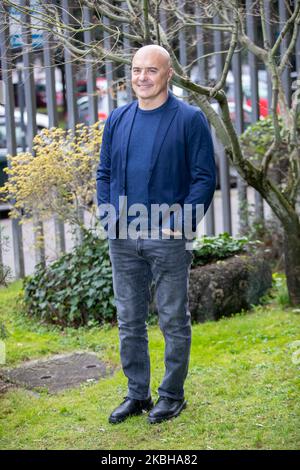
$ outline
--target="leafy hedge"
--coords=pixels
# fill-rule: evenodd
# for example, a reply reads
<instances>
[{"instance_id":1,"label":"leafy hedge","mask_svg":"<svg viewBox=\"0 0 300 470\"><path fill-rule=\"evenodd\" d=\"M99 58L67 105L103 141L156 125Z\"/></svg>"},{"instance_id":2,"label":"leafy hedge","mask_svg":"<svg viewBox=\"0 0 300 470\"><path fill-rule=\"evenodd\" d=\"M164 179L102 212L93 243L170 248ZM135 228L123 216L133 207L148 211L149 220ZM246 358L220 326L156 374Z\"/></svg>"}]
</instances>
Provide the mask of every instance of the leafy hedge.
<instances>
[{"instance_id":1,"label":"leafy hedge","mask_svg":"<svg viewBox=\"0 0 300 470\"><path fill-rule=\"evenodd\" d=\"M201 238L195 241L193 254L194 252L193 266L203 265L223 259L227 258L243 251L247 248L248 249L260 242L256 241L251 241L246 237L238 238L234 238L226 232L217 236L207 236L205 235Z\"/></svg>"},{"instance_id":2,"label":"leafy hedge","mask_svg":"<svg viewBox=\"0 0 300 470\"><path fill-rule=\"evenodd\" d=\"M85 230L82 244L71 253L65 254L52 264L46 267L38 265L34 274L25 278L23 283L24 291L24 303L27 313L38 317L44 321L58 324L62 326L72 326L91 325L96 322L111 321L115 320L115 310L112 283L112 274L108 250L107 240L101 239L91 232Z\"/></svg>"},{"instance_id":3,"label":"leafy hedge","mask_svg":"<svg viewBox=\"0 0 300 470\"><path fill-rule=\"evenodd\" d=\"M274 140L274 127L272 117L270 116L258 121L247 127L246 131L241 135L240 140L243 152L247 158L254 164L259 165L266 152ZM282 118L278 117L281 138L285 143L288 138L288 131L283 127ZM275 157L286 157L286 147ZM278 161L272 162L272 165Z\"/></svg>"},{"instance_id":4,"label":"leafy hedge","mask_svg":"<svg viewBox=\"0 0 300 470\"><path fill-rule=\"evenodd\" d=\"M65 254L52 264L45 267L38 265L34 274L25 278L23 283L24 291L23 303L28 314L37 317L43 321L57 324L63 326L71 326L78 327L84 325L92 325L105 322L116 323L116 312L114 301L112 282L112 273L108 250L108 242L98 237L92 231L85 231L82 244L71 253ZM195 243L193 266L201 265L231 256L242 251L245 245L249 243L248 238L234 239L227 233L214 237L205 236Z\"/></svg>"}]
</instances>

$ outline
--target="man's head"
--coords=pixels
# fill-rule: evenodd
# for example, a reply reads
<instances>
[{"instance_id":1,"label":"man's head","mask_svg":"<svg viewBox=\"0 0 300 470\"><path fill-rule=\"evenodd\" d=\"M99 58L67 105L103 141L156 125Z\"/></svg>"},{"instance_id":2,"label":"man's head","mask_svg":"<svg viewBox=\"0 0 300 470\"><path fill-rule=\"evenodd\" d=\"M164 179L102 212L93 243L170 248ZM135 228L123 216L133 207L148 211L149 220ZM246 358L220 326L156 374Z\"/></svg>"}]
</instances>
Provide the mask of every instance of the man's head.
<instances>
[{"instance_id":1,"label":"man's head","mask_svg":"<svg viewBox=\"0 0 300 470\"><path fill-rule=\"evenodd\" d=\"M167 50L160 46L156 45L148 45L139 49L135 54L132 61L132 87L137 97L144 102L153 102L158 101L162 98L167 96L168 84L173 74L173 70L171 64L170 56Z\"/></svg>"}]
</instances>

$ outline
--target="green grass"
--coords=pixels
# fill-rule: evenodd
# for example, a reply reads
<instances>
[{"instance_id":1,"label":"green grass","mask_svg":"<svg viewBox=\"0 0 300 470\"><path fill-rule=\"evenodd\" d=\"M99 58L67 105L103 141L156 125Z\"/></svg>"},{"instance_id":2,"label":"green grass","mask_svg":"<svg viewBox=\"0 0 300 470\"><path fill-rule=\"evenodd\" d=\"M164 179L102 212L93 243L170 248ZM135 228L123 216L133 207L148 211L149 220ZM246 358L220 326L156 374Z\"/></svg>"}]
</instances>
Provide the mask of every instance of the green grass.
<instances>
[{"instance_id":1,"label":"green grass","mask_svg":"<svg viewBox=\"0 0 300 470\"><path fill-rule=\"evenodd\" d=\"M13 283L7 288L0 289L0 321L4 322L9 335L5 340L7 355L6 367L16 366L25 360L50 356L56 353L75 351L95 351L102 360L117 367L114 376L53 395L46 392L35 394L24 389L12 389L0 397L0 449L7 449L215 449L300 449L299 366L292 359L294 341L300 340L299 309L284 308L274 302L217 322L194 325L190 366L185 388L188 407L178 418L158 425L149 425L145 416L133 417L118 425L110 425L107 420L110 411L121 402L127 391L126 381L120 368L119 359L118 331L116 327L107 327L75 330L70 328L63 331L56 327L44 326L23 316L16 305L16 299L20 291L21 283ZM157 399L157 389L163 376L163 337L157 325L149 326L149 341L151 358L153 398Z\"/></svg>"}]
</instances>

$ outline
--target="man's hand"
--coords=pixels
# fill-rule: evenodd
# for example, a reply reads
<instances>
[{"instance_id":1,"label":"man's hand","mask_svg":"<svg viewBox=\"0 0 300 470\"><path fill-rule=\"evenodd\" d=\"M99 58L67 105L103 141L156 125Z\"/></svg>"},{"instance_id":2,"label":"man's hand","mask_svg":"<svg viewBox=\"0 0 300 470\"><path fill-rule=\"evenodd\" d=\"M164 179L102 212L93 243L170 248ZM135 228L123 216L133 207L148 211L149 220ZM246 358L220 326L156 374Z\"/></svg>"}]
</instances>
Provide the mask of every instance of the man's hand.
<instances>
[{"instance_id":1,"label":"man's hand","mask_svg":"<svg viewBox=\"0 0 300 470\"><path fill-rule=\"evenodd\" d=\"M182 232L178 231L180 230L172 231L171 229L165 228L163 230L162 228L162 233L163 233L168 236L182 237Z\"/></svg>"}]
</instances>

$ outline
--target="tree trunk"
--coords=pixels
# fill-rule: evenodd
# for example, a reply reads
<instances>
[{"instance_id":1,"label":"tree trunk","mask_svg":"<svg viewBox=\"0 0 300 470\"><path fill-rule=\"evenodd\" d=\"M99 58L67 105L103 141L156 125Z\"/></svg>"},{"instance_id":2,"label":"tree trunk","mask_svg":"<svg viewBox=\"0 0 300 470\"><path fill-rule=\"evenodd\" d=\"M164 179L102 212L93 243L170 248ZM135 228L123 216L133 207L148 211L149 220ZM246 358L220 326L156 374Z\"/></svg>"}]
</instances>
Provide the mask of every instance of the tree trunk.
<instances>
[{"instance_id":1,"label":"tree trunk","mask_svg":"<svg viewBox=\"0 0 300 470\"><path fill-rule=\"evenodd\" d=\"M300 305L300 227L299 220L293 224L291 224L287 227L284 228L284 245L285 267L286 276L287 282L287 286L289 294L291 304L295 306L296 305Z\"/></svg>"}]
</instances>

